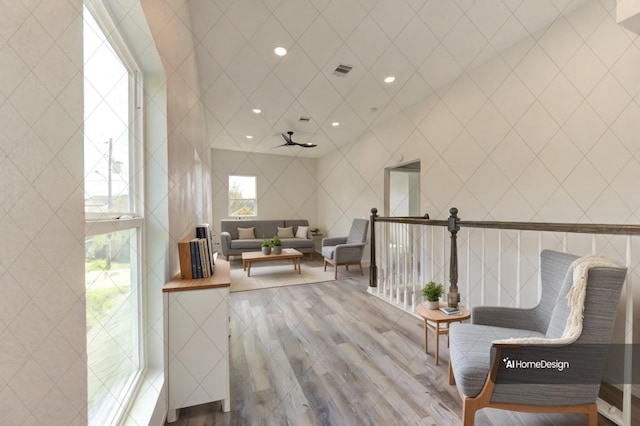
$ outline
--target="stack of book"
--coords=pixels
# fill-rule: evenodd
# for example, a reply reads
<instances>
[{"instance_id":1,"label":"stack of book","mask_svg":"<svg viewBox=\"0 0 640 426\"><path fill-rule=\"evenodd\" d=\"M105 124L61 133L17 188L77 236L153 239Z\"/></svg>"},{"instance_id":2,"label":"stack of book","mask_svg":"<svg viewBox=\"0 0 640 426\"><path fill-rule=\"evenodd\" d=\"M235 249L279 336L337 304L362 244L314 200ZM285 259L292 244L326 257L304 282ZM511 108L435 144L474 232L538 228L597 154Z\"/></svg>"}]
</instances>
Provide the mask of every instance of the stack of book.
<instances>
[{"instance_id":1,"label":"stack of book","mask_svg":"<svg viewBox=\"0 0 640 426\"><path fill-rule=\"evenodd\" d=\"M459 309L457 308L445 307L441 307L440 310L446 314L449 315L457 315L461 313Z\"/></svg>"},{"instance_id":2,"label":"stack of book","mask_svg":"<svg viewBox=\"0 0 640 426\"><path fill-rule=\"evenodd\" d=\"M210 229L208 224L201 224L196 227L195 238L188 237L178 242L178 250L181 270L180 274L182 279L192 279L207 278L213 275L216 253L213 252L213 247Z\"/></svg>"}]
</instances>

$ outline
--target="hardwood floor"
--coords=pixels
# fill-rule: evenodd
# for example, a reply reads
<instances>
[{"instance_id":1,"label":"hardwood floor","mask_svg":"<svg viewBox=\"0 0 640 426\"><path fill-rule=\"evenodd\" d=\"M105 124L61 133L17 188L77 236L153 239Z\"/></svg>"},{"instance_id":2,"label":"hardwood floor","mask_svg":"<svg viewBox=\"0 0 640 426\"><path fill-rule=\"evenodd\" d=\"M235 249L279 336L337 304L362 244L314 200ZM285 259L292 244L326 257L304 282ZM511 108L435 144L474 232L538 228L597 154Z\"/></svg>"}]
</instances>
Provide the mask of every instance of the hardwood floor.
<instances>
[{"instance_id":1,"label":"hardwood floor","mask_svg":"<svg viewBox=\"0 0 640 426\"><path fill-rule=\"evenodd\" d=\"M174 426L244 425L460 425L461 403L455 386L447 385L448 352L444 336L440 350L441 364L435 367L433 356L423 352L423 330L421 320L409 315L366 293L369 278L352 275L350 279L312 284L233 293L231 297L231 335L230 340L231 388L231 413L222 413L220 402L182 409ZM477 413L475 425L586 425L586 417L581 415L531 415L484 409ZM600 424L612 424L602 417Z\"/></svg>"}]
</instances>

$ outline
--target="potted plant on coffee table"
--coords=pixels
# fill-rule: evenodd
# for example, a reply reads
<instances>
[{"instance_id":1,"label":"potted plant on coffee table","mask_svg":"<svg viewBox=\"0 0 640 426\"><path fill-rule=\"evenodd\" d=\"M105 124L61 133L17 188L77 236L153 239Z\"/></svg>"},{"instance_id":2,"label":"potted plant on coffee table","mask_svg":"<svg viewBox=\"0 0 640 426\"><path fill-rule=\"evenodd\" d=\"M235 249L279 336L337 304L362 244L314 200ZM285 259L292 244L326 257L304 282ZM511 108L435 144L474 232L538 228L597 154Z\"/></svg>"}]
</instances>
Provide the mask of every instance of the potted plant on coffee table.
<instances>
[{"instance_id":1,"label":"potted plant on coffee table","mask_svg":"<svg viewBox=\"0 0 640 426\"><path fill-rule=\"evenodd\" d=\"M426 300L426 305L428 309L439 309L439 300L442 295L444 291L443 285L434 282L434 281L430 281L426 284L425 284L422 290L422 294Z\"/></svg>"},{"instance_id":2,"label":"potted plant on coffee table","mask_svg":"<svg viewBox=\"0 0 640 426\"><path fill-rule=\"evenodd\" d=\"M273 250L273 254L274 254L278 255L282 253L282 244L281 239L277 236L279 235L275 235L272 240L271 243Z\"/></svg>"},{"instance_id":3,"label":"potted plant on coffee table","mask_svg":"<svg viewBox=\"0 0 640 426\"><path fill-rule=\"evenodd\" d=\"M261 248L262 254L268 255L271 254L271 250L272 244L270 240L264 239L262 243Z\"/></svg>"}]
</instances>

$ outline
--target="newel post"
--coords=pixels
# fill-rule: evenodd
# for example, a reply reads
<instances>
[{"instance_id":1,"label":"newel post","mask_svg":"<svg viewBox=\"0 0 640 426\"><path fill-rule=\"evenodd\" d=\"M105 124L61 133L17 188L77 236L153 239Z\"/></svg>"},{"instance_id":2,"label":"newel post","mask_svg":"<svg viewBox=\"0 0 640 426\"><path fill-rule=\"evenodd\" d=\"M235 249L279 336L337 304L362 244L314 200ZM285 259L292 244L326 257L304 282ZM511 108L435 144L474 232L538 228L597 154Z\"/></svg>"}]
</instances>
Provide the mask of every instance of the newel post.
<instances>
[{"instance_id":1,"label":"newel post","mask_svg":"<svg viewBox=\"0 0 640 426\"><path fill-rule=\"evenodd\" d=\"M371 208L370 224L371 222L371 233L370 250L371 252L370 257L369 280L369 287L377 287L377 274L376 253L375 246L376 248L375 231L375 222L377 215L377 208Z\"/></svg>"},{"instance_id":2,"label":"newel post","mask_svg":"<svg viewBox=\"0 0 640 426\"><path fill-rule=\"evenodd\" d=\"M453 206L450 210L450 216L448 219L448 230L451 234L450 263L450 286L447 298L449 308L450 307L457 307L459 300L459 296L457 284L458 282L458 268L457 245L457 233L460 228L458 224L459 219L457 215L458 209Z\"/></svg>"}]
</instances>

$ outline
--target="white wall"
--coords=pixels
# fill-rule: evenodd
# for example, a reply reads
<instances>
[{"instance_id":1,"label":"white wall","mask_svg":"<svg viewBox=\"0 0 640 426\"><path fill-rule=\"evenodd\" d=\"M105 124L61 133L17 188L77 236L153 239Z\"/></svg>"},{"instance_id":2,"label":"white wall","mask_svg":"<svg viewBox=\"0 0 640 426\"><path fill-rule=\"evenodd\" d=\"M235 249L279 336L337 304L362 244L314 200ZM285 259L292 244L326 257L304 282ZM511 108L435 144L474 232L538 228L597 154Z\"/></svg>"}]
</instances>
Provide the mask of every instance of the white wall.
<instances>
[{"instance_id":1,"label":"white wall","mask_svg":"<svg viewBox=\"0 0 640 426\"><path fill-rule=\"evenodd\" d=\"M394 164L391 158L420 159L422 167L422 211L430 212L432 218L445 218L451 206L457 206L465 219L565 221L637 223L639 219L640 195L634 183L640 180L640 165L637 138L640 128L639 90L640 44L638 37L615 24L615 10L607 11L599 1L592 1L579 10L560 18L549 27L459 78L456 82L417 105L408 114L398 114L387 122L371 128L343 154L338 152L319 160L320 189L318 202L322 217L330 227L347 216L360 215L382 205L383 166ZM327 189L339 181L343 181L338 194Z\"/></svg>"},{"instance_id":2,"label":"white wall","mask_svg":"<svg viewBox=\"0 0 640 426\"><path fill-rule=\"evenodd\" d=\"M458 207L462 219L602 223L640 223L640 145L637 138L640 133L640 38L615 23L615 2L594 1L577 10L559 18L550 26L460 77L457 81L416 105L405 114L399 113L387 121L373 126L348 148L318 160L320 187L318 201L320 225L328 226L331 234L343 233L352 217L367 215L371 207L383 208L383 167L392 166L400 158L421 160L421 212L428 212L432 219L446 219L450 206ZM624 257L609 246L603 248L619 262L624 263ZM392 103L383 116L400 109ZM639 275L635 271L631 276L636 283Z\"/></svg>"},{"instance_id":3,"label":"white wall","mask_svg":"<svg viewBox=\"0 0 640 426\"><path fill-rule=\"evenodd\" d=\"M208 139L204 115L204 108L201 99L189 5L185 2L176 8L175 2L170 1L142 0L144 11L156 45L161 57L167 79L168 163L168 174L169 226L171 261L170 271L177 273L179 267L176 241L189 236L195 236L195 227L198 223L211 221L211 184Z\"/></svg>"},{"instance_id":4,"label":"white wall","mask_svg":"<svg viewBox=\"0 0 640 426\"><path fill-rule=\"evenodd\" d=\"M232 174L257 176L258 219L307 219L311 227L317 226L317 188L319 184L317 176L317 160L308 158L263 154L257 154L242 152L212 149L211 153L212 161L213 189L213 222L212 227L216 234L216 239L219 243L220 219L231 218L228 214L228 176Z\"/></svg>"},{"instance_id":5,"label":"white wall","mask_svg":"<svg viewBox=\"0 0 640 426\"><path fill-rule=\"evenodd\" d=\"M0 424L81 425L87 422L86 338L84 294L84 268L83 123L82 44L82 2L77 0L59 2L2 2L0 17L0 192Z\"/></svg>"}]
</instances>

